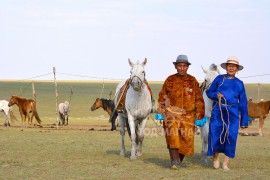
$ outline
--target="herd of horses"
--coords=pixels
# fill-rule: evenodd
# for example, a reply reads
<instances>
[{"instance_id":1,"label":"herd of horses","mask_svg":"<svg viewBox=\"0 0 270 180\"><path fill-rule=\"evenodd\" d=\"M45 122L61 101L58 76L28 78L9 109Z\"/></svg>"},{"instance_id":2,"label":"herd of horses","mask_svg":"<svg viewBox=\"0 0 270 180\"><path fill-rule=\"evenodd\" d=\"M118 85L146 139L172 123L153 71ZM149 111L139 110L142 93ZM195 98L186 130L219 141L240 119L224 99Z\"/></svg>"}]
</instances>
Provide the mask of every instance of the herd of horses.
<instances>
[{"instance_id":1,"label":"herd of horses","mask_svg":"<svg viewBox=\"0 0 270 180\"><path fill-rule=\"evenodd\" d=\"M120 153L121 156L125 156L126 152L124 140L125 132L125 128L126 126L131 142L131 154L130 159L135 159L142 155L142 145L144 137L144 129L152 109L151 95L145 83L145 70L144 68L147 62L146 58L141 64L138 60L135 64L129 59L128 61L131 68L129 81L130 83L127 88L125 96L125 111L121 112L115 111L115 105L117 105L120 97L118 94L125 83L125 81L118 84L116 88L116 98L112 100L97 98L91 107L92 112L93 111L102 107L110 116L110 121L112 125L111 130L116 130L115 120L118 116L118 122L121 128L121 137L122 145ZM12 96L9 102L4 100L0 100L0 111L4 113L6 118L5 125L10 127L10 121L13 122L16 117L15 117L11 106L15 104L18 106L22 121L22 127L27 127L28 124L32 124L33 116L41 126L41 120L37 112L35 100L25 98L17 96ZM270 109L270 101L264 101L256 103L248 101L248 113L251 118L259 118L259 135L262 136L262 127ZM219 73L218 67L213 64L208 68L201 67L206 75L202 88L203 97L205 102L205 116L210 119L212 107L212 100L208 98L204 90L205 90L210 86L212 82ZM202 152L201 152L203 160L207 162L206 156L208 140L209 125L209 121L202 127L200 127L200 131L202 144ZM69 103L67 101L59 104L58 109L59 116L61 120L62 125L68 125L68 119L70 107ZM28 119L28 123L26 123L26 118Z\"/></svg>"},{"instance_id":2,"label":"herd of horses","mask_svg":"<svg viewBox=\"0 0 270 180\"><path fill-rule=\"evenodd\" d=\"M5 121L4 126L10 126L10 122L14 122L14 120L18 120L17 119L14 114L12 106L15 104L18 106L22 122L22 127L28 127L28 125L32 125L33 118L34 116L40 127L42 122L37 112L36 105L36 101L32 99L27 99L23 97L13 95L10 99L9 101L4 100L0 100L0 112L3 112L5 116L6 120ZM58 106L58 111L60 119L61 119L62 125L68 125L68 115L70 107L68 101L63 102L65 103L60 103ZM28 119L28 123L27 124L26 119Z\"/></svg>"}]
</instances>

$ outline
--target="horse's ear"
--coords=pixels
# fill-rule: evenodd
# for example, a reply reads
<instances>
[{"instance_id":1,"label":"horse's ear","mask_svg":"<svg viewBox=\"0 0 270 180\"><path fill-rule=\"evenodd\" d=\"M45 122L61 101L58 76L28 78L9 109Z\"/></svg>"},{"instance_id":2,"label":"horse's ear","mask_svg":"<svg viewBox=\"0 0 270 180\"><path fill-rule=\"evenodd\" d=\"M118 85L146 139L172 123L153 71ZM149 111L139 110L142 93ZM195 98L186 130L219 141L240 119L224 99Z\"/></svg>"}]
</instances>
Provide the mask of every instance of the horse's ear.
<instances>
[{"instance_id":1,"label":"horse's ear","mask_svg":"<svg viewBox=\"0 0 270 180\"><path fill-rule=\"evenodd\" d=\"M133 62L130 62L132 61L128 58L129 65L132 67L134 66Z\"/></svg>"},{"instance_id":2,"label":"horse's ear","mask_svg":"<svg viewBox=\"0 0 270 180\"><path fill-rule=\"evenodd\" d=\"M207 73L208 70L203 66L201 66L203 71L205 72L203 73Z\"/></svg>"},{"instance_id":3,"label":"horse's ear","mask_svg":"<svg viewBox=\"0 0 270 180\"><path fill-rule=\"evenodd\" d=\"M145 66L147 62L147 58L146 57L142 63L143 66Z\"/></svg>"},{"instance_id":4,"label":"horse's ear","mask_svg":"<svg viewBox=\"0 0 270 180\"><path fill-rule=\"evenodd\" d=\"M222 74L220 72L221 65L220 67L218 64L217 69L218 74Z\"/></svg>"}]
</instances>

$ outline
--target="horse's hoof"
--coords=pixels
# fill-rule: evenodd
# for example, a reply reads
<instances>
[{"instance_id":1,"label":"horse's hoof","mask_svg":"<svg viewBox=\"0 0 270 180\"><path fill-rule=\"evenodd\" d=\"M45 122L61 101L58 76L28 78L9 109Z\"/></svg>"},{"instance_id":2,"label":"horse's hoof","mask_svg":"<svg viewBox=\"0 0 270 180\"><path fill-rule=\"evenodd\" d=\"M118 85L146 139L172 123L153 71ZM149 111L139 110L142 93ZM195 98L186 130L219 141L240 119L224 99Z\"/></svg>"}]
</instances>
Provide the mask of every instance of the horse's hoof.
<instances>
[{"instance_id":1,"label":"horse's hoof","mask_svg":"<svg viewBox=\"0 0 270 180\"><path fill-rule=\"evenodd\" d=\"M139 157L143 156L142 155L142 152L138 152L135 154Z\"/></svg>"},{"instance_id":2,"label":"horse's hoof","mask_svg":"<svg viewBox=\"0 0 270 180\"><path fill-rule=\"evenodd\" d=\"M201 162L206 165L208 164L208 161L206 157L202 157L204 158L201 158Z\"/></svg>"},{"instance_id":3,"label":"horse's hoof","mask_svg":"<svg viewBox=\"0 0 270 180\"><path fill-rule=\"evenodd\" d=\"M121 150L120 155L121 157L125 157L126 156L125 152Z\"/></svg>"},{"instance_id":4,"label":"horse's hoof","mask_svg":"<svg viewBox=\"0 0 270 180\"><path fill-rule=\"evenodd\" d=\"M130 160L136 160L137 158L137 156L130 156Z\"/></svg>"}]
</instances>

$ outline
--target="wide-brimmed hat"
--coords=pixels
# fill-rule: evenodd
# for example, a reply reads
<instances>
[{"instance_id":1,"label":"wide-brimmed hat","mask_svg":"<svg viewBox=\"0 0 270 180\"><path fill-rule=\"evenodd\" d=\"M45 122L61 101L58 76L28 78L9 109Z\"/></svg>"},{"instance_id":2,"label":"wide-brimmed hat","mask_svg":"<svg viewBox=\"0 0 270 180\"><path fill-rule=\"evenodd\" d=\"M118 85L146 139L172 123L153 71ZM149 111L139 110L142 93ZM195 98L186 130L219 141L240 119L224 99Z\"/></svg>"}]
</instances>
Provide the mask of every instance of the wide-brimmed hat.
<instances>
[{"instance_id":1,"label":"wide-brimmed hat","mask_svg":"<svg viewBox=\"0 0 270 180\"><path fill-rule=\"evenodd\" d=\"M175 65L179 63L185 63L189 65L191 65L191 64L188 60L188 59L187 55L179 55L176 60L176 61L172 63Z\"/></svg>"},{"instance_id":2,"label":"wide-brimmed hat","mask_svg":"<svg viewBox=\"0 0 270 180\"><path fill-rule=\"evenodd\" d=\"M244 67L243 66L239 64L239 62L238 58L234 56L229 56L231 57L228 57L226 62L222 63L221 66L223 69L226 69L227 64L234 64L238 65L238 70L242 70Z\"/></svg>"}]
</instances>

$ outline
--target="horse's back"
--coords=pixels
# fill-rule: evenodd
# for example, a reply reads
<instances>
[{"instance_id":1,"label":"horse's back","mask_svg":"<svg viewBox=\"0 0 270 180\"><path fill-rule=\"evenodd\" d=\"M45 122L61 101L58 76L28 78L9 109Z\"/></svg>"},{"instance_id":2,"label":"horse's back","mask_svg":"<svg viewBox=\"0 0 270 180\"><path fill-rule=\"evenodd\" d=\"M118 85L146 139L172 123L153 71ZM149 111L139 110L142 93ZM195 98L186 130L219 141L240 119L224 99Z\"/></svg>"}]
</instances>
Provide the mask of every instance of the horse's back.
<instances>
[{"instance_id":1,"label":"horse's back","mask_svg":"<svg viewBox=\"0 0 270 180\"><path fill-rule=\"evenodd\" d=\"M261 115L265 115L268 114L269 110L269 107L270 101L262 101L258 103L250 102L249 100L248 105L248 115L253 118L257 118L261 116Z\"/></svg>"}]
</instances>

